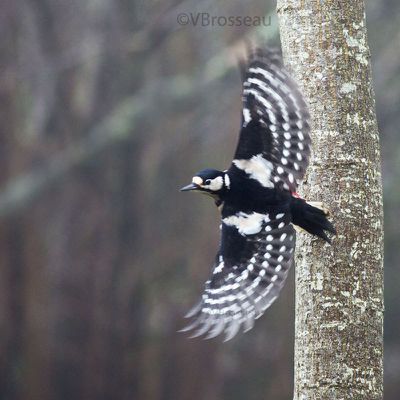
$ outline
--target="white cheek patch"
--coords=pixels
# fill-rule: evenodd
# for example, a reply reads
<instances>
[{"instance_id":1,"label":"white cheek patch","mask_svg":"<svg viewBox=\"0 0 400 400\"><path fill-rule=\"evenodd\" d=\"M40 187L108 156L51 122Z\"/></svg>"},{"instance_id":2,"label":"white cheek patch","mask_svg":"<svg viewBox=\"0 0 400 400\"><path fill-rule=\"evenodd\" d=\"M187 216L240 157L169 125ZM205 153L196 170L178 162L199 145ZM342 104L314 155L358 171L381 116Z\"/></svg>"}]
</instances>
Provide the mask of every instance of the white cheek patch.
<instances>
[{"instance_id":1,"label":"white cheek patch","mask_svg":"<svg viewBox=\"0 0 400 400\"><path fill-rule=\"evenodd\" d=\"M238 168L245 171L249 176L251 178L256 180L264 187L273 188L274 186L270 179L273 168L273 164L269 161L263 158L261 153L254 156L250 159L233 160L233 164Z\"/></svg>"},{"instance_id":2,"label":"white cheek patch","mask_svg":"<svg viewBox=\"0 0 400 400\"><path fill-rule=\"evenodd\" d=\"M211 190L212 191L217 191L221 190L224 184L223 179L220 175L219 177L212 179L210 184L208 185L204 185L203 187Z\"/></svg>"},{"instance_id":3,"label":"white cheek patch","mask_svg":"<svg viewBox=\"0 0 400 400\"><path fill-rule=\"evenodd\" d=\"M196 176L192 178L192 183L193 183L200 186L203 184L203 179L197 176Z\"/></svg>"},{"instance_id":4,"label":"white cheek patch","mask_svg":"<svg viewBox=\"0 0 400 400\"><path fill-rule=\"evenodd\" d=\"M263 223L267 216L263 214L257 213L256 212L249 214L242 212L240 212L235 215L224 218L223 221L226 225L231 226L235 226L241 235L250 235L259 233L261 231Z\"/></svg>"}]
</instances>

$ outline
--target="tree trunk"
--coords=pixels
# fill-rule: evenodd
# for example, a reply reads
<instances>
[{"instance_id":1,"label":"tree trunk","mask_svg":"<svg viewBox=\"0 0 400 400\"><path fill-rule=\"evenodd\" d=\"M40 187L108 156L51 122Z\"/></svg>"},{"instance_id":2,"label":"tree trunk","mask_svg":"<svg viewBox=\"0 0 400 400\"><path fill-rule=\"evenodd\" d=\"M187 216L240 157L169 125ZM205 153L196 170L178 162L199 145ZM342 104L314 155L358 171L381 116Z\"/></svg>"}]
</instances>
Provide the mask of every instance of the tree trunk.
<instances>
[{"instance_id":1,"label":"tree trunk","mask_svg":"<svg viewBox=\"0 0 400 400\"><path fill-rule=\"evenodd\" d=\"M284 59L302 88L309 105L312 120L313 157L303 188L304 198L323 201L329 208L338 233L331 246L302 233L298 235L296 275L295 393L293 399L363 399L374 400L383 398L383 222L379 140L376 118L367 40L364 2L360 0L349 2L334 0L319 1L315 0L278 0L278 11Z\"/></svg>"}]
</instances>

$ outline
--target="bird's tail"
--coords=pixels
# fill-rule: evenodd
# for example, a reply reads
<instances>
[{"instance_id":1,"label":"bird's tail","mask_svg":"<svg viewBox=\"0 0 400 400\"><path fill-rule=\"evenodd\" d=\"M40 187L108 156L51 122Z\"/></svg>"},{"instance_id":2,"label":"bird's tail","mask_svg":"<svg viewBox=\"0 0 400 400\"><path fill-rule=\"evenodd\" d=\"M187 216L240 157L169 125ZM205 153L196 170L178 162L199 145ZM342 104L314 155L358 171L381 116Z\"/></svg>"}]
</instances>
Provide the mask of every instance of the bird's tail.
<instances>
[{"instance_id":1,"label":"bird's tail","mask_svg":"<svg viewBox=\"0 0 400 400\"><path fill-rule=\"evenodd\" d=\"M306 231L323 239L329 243L332 243L325 231L335 234L337 233L332 223L327 219L328 213L323 207L321 203L308 203L304 200L300 198L292 197L291 206L292 221L294 225L298 226Z\"/></svg>"}]
</instances>

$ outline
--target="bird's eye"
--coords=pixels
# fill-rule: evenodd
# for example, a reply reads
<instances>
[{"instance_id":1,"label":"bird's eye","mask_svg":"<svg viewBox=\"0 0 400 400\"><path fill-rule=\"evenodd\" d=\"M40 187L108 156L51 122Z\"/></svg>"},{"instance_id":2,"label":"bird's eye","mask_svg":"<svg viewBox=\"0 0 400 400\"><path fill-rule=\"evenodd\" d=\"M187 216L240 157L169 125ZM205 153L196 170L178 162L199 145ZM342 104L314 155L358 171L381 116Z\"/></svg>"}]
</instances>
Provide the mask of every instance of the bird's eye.
<instances>
[{"instance_id":1,"label":"bird's eye","mask_svg":"<svg viewBox=\"0 0 400 400\"><path fill-rule=\"evenodd\" d=\"M208 178L205 182L206 185L210 185L211 184L211 180L209 179Z\"/></svg>"}]
</instances>

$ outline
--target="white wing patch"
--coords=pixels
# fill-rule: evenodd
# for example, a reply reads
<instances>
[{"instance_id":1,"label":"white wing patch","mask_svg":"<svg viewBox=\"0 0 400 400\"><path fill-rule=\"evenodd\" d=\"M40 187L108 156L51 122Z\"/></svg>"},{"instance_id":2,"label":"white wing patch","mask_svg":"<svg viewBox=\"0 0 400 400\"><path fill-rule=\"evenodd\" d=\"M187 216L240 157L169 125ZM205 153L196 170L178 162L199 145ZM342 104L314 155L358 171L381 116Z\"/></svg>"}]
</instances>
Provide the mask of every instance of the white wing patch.
<instances>
[{"instance_id":1,"label":"white wing patch","mask_svg":"<svg viewBox=\"0 0 400 400\"><path fill-rule=\"evenodd\" d=\"M251 179L255 179L264 187L273 188L274 186L270 179L273 168L273 164L269 161L264 158L262 154L258 154L248 159L237 159L233 160L233 164L238 168L245 171Z\"/></svg>"},{"instance_id":2,"label":"white wing patch","mask_svg":"<svg viewBox=\"0 0 400 400\"><path fill-rule=\"evenodd\" d=\"M247 214L243 212L240 212L235 215L224 218L223 221L226 225L231 226L235 226L239 233L244 236L246 235L250 235L258 233L261 231L263 222L267 219L266 215L254 212L255 213Z\"/></svg>"}]
</instances>

